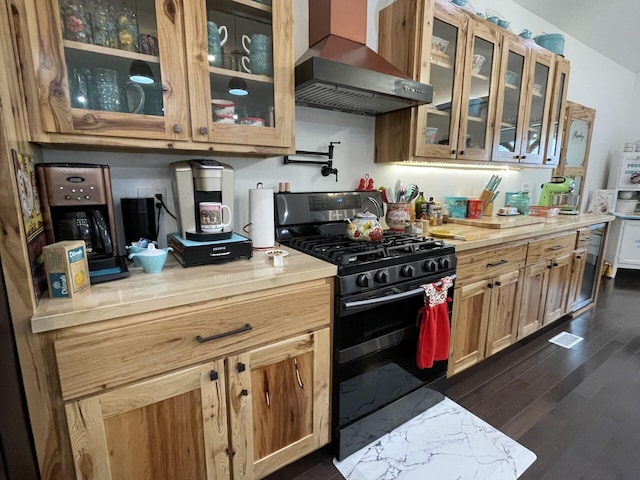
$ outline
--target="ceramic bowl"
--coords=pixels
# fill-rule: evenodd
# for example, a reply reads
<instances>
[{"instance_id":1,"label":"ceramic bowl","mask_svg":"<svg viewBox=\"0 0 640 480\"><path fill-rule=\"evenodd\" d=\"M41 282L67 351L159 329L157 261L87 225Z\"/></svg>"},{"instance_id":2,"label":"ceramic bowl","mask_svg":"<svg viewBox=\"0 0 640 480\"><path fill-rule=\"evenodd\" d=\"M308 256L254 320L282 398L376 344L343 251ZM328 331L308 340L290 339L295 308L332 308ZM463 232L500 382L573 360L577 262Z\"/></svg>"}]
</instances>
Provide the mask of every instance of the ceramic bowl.
<instances>
[{"instance_id":1,"label":"ceramic bowl","mask_svg":"<svg viewBox=\"0 0 640 480\"><path fill-rule=\"evenodd\" d=\"M519 82L520 76L518 73L508 70L505 75L505 80L507 84L517 86L518 82Z\"/></svg>"},{"instance_id":2,"label":"ceramic bowl","mask_svg":"<svg viewBox=\"0 0 640 480\"><path fill-rule=\"evenodd\" d=\"M634 212L638 202L637 200L623 200L619 199L616 203L616 207L615 209L617 213L632 213Z\"/></svg>"},{"instance_id":3,"label":"ceramic bowl","mask_svg":"<svg viewBox=\"0 0 640 480\"><path fill-rule=\"evenodd\" d=\"M450 42L447 40L441 38L434 35L433 37L432 35L432 50L436 52L442 53L444 54Z\"/></svg>"},{"instance_id":4,"label":"ceramic bowl","mask_svg":"<svg viewBox=\"0 0 640 480\"><path fill-rule=\"evenodd\" d=\"M619 191L618 197L619 199L628 200L632 199L634 194L634 192L630 191L621 191L620 193Z\"/></svg>"}]
</instances>

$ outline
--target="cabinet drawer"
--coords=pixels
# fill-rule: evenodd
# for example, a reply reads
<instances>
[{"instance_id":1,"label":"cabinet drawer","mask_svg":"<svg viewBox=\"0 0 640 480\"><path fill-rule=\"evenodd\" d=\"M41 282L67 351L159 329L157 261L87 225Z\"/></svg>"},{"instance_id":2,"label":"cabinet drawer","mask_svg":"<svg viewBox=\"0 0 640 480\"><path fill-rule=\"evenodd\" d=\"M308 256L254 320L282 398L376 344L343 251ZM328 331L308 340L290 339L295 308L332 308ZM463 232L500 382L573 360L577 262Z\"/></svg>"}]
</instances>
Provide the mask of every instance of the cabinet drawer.
<instances>
[{"instance_id":1,"label":"cabinet drawer","mask_svg":"<svg viewBox=\"0 0 640 480\"><path fill-rule=\"evenodd\" d=\"M591 230L588 226L584 228L578 229L577 236L576 249L585 248L588 246L591 238Z\"/></svg>"},{"instance_id":2,"label":"cabinet drawer","mask_svg":"<svg viewBox=\"0 0 640 480\"><path fill-rule=\"evenodd\" d=\"M483 249L478 249L471 252L457 255L457 275L456 284L460 286L469 284L476 281L517 270L524 267L527 249L526 243L520 243L512 246Z\"/></svg>"},{"instance_id":3,"label":"cabinet drawer","mask_svg":"<svg viewBox=\"0 0 640 480\"><path fill-rule=\"evenodd\" d=\"M55 341L55 350L63 398L68 399L100 391L197 363L221 357L329 325L332 301L332 288L330 282L311 284L272 290L268 295L236 301L215 301L198 304L188 311L175 309L158 312L158 320Z\"/></svg>"},{"instance_id":4,"label":"cabinet drawer","mask_svg":"<svg viewBox=\"0 0 640 480\"><path fill-rule=\"evenodd\" d=\"M526 261L527 265L531 265L567 254L575 249L576 241L576 231L564 232L560 234L534 241L529 243L527 257Z\"/></svg>"}]
</instances>

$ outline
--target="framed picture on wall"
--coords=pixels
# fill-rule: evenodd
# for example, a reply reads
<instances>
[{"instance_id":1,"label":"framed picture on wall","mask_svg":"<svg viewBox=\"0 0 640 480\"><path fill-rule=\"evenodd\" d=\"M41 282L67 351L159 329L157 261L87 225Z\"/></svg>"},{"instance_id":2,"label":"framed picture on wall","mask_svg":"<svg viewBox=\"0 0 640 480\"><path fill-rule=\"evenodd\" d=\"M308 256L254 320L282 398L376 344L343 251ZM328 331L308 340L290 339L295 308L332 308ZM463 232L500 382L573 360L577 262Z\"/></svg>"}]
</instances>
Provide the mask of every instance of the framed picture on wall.
<instances>
[{"instance_id":1,"label":"framed picture on wall","mask_svg":"<svg viewBox=\"0 0 640 480\"><path fill-rule=\"evenodd\" d=\"M598 189L591 192L590 199L586 213L605 214L612 212L616 194L615 190Z\"/></svg>"}]
</instances>

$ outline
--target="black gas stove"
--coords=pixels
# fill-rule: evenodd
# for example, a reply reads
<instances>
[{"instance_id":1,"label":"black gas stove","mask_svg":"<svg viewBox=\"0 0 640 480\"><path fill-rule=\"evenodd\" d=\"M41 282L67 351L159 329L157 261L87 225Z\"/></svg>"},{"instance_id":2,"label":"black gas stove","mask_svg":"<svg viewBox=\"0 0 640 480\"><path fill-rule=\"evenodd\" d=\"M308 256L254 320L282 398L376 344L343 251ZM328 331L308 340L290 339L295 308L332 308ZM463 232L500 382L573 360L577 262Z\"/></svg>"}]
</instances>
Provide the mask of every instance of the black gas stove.
<instances>
[{"instance_id":1,"label":"black gas stove","mask_svg":"<svg viewBox=\"0 0 640 480\"><path fill-rule=\"evenodd\" d=\"M382 217L380 192L279 193L275 195L276 220L276 238L284 247L298 250L336 265L338 270L335 287L333 334L332 407L332 435L335 454L340 460L429 408L443 399L446 387L447 360L436 361L432 368L420 369L415 362L418 338L417 313L425 305L424 286L429 283L450 285L448 296L453 297L453 285L446 278L455 279L456 258L454 246L424 236L385 231L381 240L373 242L351 240L347 235L346 221L365 209ZM449 302L449 319L451 315L451 302Z\"/></svg>"}]
</instances>

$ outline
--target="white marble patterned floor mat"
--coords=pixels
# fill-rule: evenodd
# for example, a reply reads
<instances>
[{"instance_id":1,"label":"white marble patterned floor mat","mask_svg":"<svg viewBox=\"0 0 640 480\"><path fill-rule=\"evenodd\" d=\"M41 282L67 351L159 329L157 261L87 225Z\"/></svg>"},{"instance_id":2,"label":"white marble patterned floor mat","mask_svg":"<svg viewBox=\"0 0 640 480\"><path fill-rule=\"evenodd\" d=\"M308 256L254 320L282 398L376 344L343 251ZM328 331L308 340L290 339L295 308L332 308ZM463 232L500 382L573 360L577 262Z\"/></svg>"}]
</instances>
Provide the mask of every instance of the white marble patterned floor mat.
<instances>
[{"instance_id":1,"label":"white marble patterned floor mat","mask_svg":"<svg viewBox=\"0 0 640 480\"><path fill-rule=\"evenodd\" d=\"M535 454L474 415L448 398L340 462L334 459L335 466L347 480L515 480L537 459Z\"/></svg>"}]
</instances>

